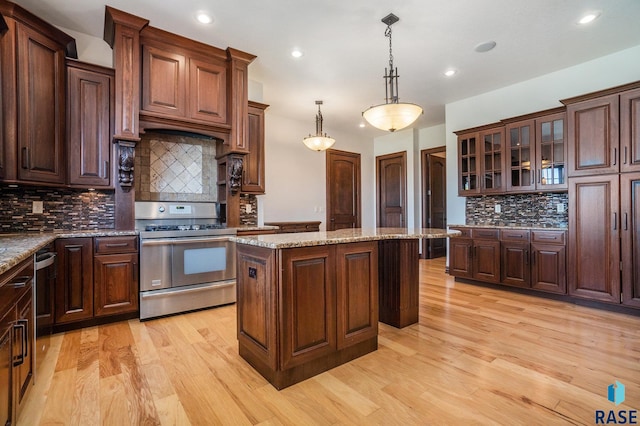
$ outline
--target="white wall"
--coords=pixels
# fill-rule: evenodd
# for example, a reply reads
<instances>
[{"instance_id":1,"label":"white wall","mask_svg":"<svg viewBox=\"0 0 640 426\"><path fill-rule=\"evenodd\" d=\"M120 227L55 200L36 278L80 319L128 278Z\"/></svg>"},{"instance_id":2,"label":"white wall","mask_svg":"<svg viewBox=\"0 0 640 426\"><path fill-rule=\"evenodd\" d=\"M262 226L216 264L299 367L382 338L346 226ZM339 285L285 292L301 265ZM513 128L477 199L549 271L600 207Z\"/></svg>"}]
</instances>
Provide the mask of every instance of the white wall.
<instances>
[{"instance_id":1,"label":"white wall","mask_svg":"<svg viewBox=\"0 0 640 426\"><path fill-rule=\"evenodd\" d=\"M465 198L457 195L458 170L457 159L457 139L454 131L491 123L507 118L561 106L559 100L639 80L640 76L640 45L601 58L490 92L446 105L447 176L447 215L449 224L465 224Z\"/></svg>"},{"instance_id":2,"label":"white wall","mask_svg":"<svg viewBox=\"0 0 640 426\"><path fill-rule=\"evenodd\" d=\"M75 39L78 55L78 59L84 62L108 67L112 67L113 59L113 52L111 48L103 39L68 29L60 26L59 29Z\"/></svg>"}]
</instances>

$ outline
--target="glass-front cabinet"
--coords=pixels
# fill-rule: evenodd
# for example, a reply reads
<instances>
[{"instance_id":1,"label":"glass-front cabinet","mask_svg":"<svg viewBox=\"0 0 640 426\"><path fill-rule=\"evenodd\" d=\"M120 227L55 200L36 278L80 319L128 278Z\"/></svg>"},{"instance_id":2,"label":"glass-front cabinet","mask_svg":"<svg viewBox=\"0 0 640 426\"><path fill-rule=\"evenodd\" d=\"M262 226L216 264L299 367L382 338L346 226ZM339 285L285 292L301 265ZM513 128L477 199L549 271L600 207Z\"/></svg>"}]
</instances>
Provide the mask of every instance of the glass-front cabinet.
<instances>
[{"instance_id":1,"label":"glass-front cabinet","mask_svg":"<svg viewBox=\"0 0 640 426\"><path fill-rule=\"evenodd\" d=\"M504 192L503 154L504 127L501 127L484 131L479 134L483 144L483 167L482 174L483 178L481 192L489 193L500 192Z\"/></svg>"},{"instance_id":2,"label":"glass-front cabinet","mask_svg":"<svg viewBox=\"0 0 640 426\"><path fill-rule=\"evenodd\" d=\"M536 183L536 189L541 190L549 190L568 189L566 170L566 112L561 112L554 114L546 115L536 119L536 146L538 153L536 156L536 166L537 170Z\"/></svg>"},{"instance_id":3,"label":"glass-front cabinet","mask_svg":"<svg viewBox=\"0 0 640 426\"><path fill-rule=\"evenodd\" d=\"M459 163L459 195L477 195L480 189L479 178L479 150L478 135L475 131L470 133L458 134L458 141Z\"/></svg>"},{"instance_id":4,"label":"glass-front cabinet","mask_svg":"<svg viewBox=\"0 0 640 426\"><path fill-rule=\"evenodd\" d=\"M506 169L507 177L507 191L514 192L531 191L535 190L535 177L536 173L535 150L535 120L531 119L507 124L505 131L507 139L506 144L506 155L507 165Z\"/></svg>"}]
</instances>

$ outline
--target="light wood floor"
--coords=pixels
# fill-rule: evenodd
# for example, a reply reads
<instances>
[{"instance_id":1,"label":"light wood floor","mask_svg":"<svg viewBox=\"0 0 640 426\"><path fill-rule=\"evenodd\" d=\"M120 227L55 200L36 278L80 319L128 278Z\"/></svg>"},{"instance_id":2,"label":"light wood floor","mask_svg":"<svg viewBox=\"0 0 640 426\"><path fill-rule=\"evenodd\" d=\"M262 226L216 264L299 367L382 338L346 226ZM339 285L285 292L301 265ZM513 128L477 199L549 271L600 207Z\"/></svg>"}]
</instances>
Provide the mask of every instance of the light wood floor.
<instances>
[{"instance_id":1,"label":"light wood floor","mask_svg":"<svg viewBox=\"0 0 640 426\"><path fill-rule=\"evenodd\" d=\"M19 417L18 425L140 425L144 424L181 425L323 425L346 424L386 425L461 424L547 425L556 424L595 424L595 410L640 409L640 318L460 283L444 274L444 260L420 261L421 299L419 324L400 330L381 324L378 351L278 392L237 355L235 305L143 322L135 320L55 335L52 346ZM607 386L617 380L626 385L626 401L617 407L607 400Z\"/></svg>"}]
</instances>

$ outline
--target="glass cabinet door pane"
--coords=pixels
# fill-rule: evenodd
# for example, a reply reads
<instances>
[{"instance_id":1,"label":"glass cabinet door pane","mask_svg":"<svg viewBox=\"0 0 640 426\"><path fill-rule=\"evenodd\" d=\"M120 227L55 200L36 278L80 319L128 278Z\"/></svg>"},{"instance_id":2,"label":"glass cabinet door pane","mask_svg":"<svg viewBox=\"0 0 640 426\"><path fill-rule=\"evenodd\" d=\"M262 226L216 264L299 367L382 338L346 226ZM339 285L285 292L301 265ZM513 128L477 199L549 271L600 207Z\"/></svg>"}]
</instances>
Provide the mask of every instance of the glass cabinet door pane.
<instances>
[{"instance_id":1,"label":"glass cabinet door pane","mask_svg":"<svg viewBox=\"0 0 640 426\"><path fill-rule=\"evenodd\" d=\"M563 140L563 130L564 132L563 125L563 120L554 120L553 123L553 139L556 141Z\"/></svg>"},{"instance_id":2,"label":"glass cabinet door pane","mask_svg":"<svg viewBox=\"0 0 640 426\"><path fill-rule=\"evenodd\" d=\"M541 140L543 143L546 142L550 142L551 140L551 123L549 122L543 122L541 126Z\"/></svg>"},{"instance_id":3,"label":"glass cabinet door pane","mask_svg":"<svg viewBox=\"0 0 640 426\"><path fill-rule=\"evenodd\" d=\"M530 144L530 135L529 126L523 126L521 129L521 145L524 146L529 146Z\"/></svg>"}]
</instances>

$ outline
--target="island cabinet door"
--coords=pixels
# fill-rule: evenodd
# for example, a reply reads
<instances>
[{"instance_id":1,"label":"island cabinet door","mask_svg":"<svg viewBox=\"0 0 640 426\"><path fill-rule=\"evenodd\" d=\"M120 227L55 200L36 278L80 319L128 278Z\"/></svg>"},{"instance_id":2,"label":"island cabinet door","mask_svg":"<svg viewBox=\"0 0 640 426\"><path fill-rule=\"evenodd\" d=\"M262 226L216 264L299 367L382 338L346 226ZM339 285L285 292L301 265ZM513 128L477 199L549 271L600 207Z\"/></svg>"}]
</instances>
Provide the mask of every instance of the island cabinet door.
<instances>
[{"instance_id":1,"label":"island cabinet door","mask_svg":"<svg viewBox=\"0 0 640 426\"><path fill-rule=\"evenodd\" d=\"M342 244L336 246L337 297L337 346L339 350L372 338L376 338L378 330L378 260L377 241L360 243Z\"/></svg>"},{"instance_id":2,"label":"island cabinet door","mask_svg":"<svg viewBox=\"0 0 640 426\"><path fill-rule=\"evenodd\" d=\"M286 249L281 250L281 266L280 295L281 307L280 332L282 353L280 361L282 370L298 366L319 358L325 357L336 351L336 338L335 253L335 245L320 246Z\"/></svg>"},{"instance_id":3,"label":"island cabinet door","mask_svg":"<svg viewBox=\"0 0 640 426\"><path fill-rule=\"evenodd\" d=\"M278 353L277 345L276 283L277 283L275 250L247 245L237 244L237 335L241 355L251 362L261 373L266 374L276 370Z\"/></svg>"}]
</instances>

